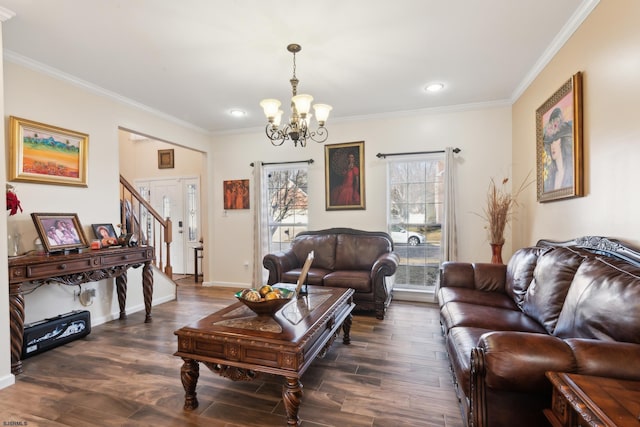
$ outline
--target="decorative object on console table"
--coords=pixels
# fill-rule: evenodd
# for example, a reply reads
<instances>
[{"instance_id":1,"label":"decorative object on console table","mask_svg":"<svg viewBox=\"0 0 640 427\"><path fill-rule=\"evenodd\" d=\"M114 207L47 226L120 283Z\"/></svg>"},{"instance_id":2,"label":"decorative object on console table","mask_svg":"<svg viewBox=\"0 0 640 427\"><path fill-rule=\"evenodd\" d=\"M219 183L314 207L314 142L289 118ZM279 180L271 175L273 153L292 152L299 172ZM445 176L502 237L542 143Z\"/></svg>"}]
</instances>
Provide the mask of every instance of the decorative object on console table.
<instances>
[{"instance_id":1,"label":"decorative object on console table","mask_svg":"<svg viewBox=\"0 0 640 427\"><path fill-rule=\"evenodd\" d=\"M88 170L87 165L89 135L82 133L11 116L10 121L10 143L9 180L14 181L87 187Z\"/></svg>"},{"instance_id":2,"label":"decorative object on console table","mask_svg":"<svg viewBox=\"0 0 640 427\"><path fill-rule=\"evenodd\" d=\"M325 146L325 179L326 201L326 210L338 210L365 209L364 148L364 141L329 145Z\"/></svg>"},{"instance_id":3,"label":"decorative object on console table","mask_svg":"<svg viewBox=\"0 0 640 427\"><path fill-rule=\"evenodd\" d=\"M537 197L539 202L545 202L583 196L582 121L582 80L581 73L577 72L536 111L537 181Z\"/></svg>"},{"instance_id":4,"label":"decorative object on console table","mask_svg":"<svg viewBox=\"0 0 640 427\"><path fill-rule=\"evenodd\" d=\"M158 150L158 169L169 169L174 168L174 149L165 149L163 150Z\"/></svg>"},{"instance_id":5,"label":"decorative object on console table","mask_svg":"<svg viewBox=\"0 0 640 427\"><path fill-rule=\"evenodd\" d=\"M92 224L92 228L94 232L96 238L99 239L101 247L105 247L117 245L119 244L118 238L116 234L115 230L112 224L104 223L106 224Z\"/></svg>"},{"instance_id":6,"label":"decorative object on console table","mask_svg":"<svg viewBox=\"0 0 640 427\"><path fill-rule=\"evenodd\" d=\"M67 251L84 248L89 246L88 242L85 236L79 220L77 214L73 213L32 213L31 215L38 234L44 247L47 252Z\"/></svg>"}]
</instances>

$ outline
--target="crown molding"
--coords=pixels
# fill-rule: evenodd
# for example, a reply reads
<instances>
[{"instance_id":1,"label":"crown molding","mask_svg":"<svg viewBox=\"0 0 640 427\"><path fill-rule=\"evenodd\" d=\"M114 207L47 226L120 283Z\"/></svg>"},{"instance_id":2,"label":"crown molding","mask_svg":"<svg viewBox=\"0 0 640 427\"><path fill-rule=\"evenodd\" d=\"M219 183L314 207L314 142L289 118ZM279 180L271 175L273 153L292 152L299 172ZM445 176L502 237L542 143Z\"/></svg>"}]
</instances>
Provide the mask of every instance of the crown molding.
<instances>
[{"instance_id":1,"label":"crown molding","mask_svg":"<svg viewBox=\"0 0 640 427\"><path fill-rule=\"evenodd\" d=\"M556 36L536 63L513 93L510 101L514 104L517 100L538 76L574 33L595 8L599 4L600 0L584 0L583 4L578 8Z\"/></svg>"}]
</instances>

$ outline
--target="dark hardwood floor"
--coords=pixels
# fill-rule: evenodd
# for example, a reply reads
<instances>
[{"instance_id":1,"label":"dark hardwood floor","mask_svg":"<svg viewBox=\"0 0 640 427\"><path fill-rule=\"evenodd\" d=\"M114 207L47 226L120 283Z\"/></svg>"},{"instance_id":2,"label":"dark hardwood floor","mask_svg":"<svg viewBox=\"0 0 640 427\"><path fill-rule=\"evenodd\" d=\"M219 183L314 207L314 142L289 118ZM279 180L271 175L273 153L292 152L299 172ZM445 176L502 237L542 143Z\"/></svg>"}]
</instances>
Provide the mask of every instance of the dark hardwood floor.
<instances>
[{"instance_id":1,"label":"dark hardwood floor","mask_svg":"<svg viewBox=\"0 0 640 427\"><path fill-rule=\"evenodd\" d=\"M270 375L251 382L236 382L220 377L201 365L197 391L200 405L194 412L183 412L184 392L180 379L181 359L174 356L177 340L173 333L177 329L229 304L236 289L204 287L188 278L178 281L178 299L153 307L153 322L145 325L143 312L133 314L125 321L117 320L95 327L87 337L24 360L24 373L16 377L16 384L0 391L0 424L6 425L51 426L257 426L284 426L286 422L281 394L283 379ZM351 333L352 344L347 346L337 339L324 358L316 360L302 378L304 392L299 415L304 427L332 426L462 426L462 420L452 383L435 305L393 301L384 321L376 320L374 315L355 314Z\"/></svg>"}]
</instances>

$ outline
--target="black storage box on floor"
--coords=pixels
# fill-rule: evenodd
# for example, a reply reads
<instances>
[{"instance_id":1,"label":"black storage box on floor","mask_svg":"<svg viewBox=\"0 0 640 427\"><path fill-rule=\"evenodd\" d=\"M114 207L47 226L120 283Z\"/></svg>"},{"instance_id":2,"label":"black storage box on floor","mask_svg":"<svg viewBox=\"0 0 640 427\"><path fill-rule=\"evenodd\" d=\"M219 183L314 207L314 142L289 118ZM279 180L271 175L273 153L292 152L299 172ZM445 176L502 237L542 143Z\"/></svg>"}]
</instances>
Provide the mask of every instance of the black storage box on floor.
<instances>
[{"instance_id":1,"label":"black storage box on floor","mask_svg":"<svg viewBox=\"0 0 640 427\"><path fill-rule=\"evenodd\" d=\"M25 325L23 338L22 355L22 359L38 354L69 342L83 337L89 334L91 330L90 311L82 310L84 311L75 311L60 315L56 317Z\"/></svg>"}]
</instances>

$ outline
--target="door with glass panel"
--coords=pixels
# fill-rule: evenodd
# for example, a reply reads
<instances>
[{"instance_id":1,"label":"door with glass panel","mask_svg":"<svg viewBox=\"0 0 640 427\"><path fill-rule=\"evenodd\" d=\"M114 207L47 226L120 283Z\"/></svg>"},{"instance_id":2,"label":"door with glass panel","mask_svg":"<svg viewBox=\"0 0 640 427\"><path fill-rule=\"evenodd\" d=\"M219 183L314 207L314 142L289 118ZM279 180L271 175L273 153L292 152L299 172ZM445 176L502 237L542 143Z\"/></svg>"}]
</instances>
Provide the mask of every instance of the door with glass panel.
<instances>
[{"instance_id":1,"label":"door with glass panel","mask_svg":"<svg viewBox=\"0 0 640 427\"><path fill-rule=\"evenodd\" d=\"M163 218L170 218L172 222L171 264L174 274L194 274L194 252L193 248L200 245L199 185L199 178L172 178L143 181L136 181L136 187L140 193ZM141 223L145 224L152 219L143 210ZM150 236L149 241L154 241L153 236ZM149 227L148 234L154 231ZM159 236L154 240L160 242Z\"/></svg>"},{"instance_id":2,"label":"door with glass panel","mask_svg":"<svg viewBox=\"0 0 640 427\"><path fill-rule=\"evenodd\" d=\"M416 291L433 292L438 278L439 268L442 261L441 232L444 197L444 155L439 153L388 160L388 212L387 217L388 231L394 242L394 249L401 259L395 277L395 289Z\"/></svg>"}]
</instances>

